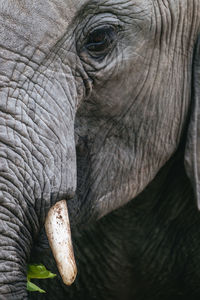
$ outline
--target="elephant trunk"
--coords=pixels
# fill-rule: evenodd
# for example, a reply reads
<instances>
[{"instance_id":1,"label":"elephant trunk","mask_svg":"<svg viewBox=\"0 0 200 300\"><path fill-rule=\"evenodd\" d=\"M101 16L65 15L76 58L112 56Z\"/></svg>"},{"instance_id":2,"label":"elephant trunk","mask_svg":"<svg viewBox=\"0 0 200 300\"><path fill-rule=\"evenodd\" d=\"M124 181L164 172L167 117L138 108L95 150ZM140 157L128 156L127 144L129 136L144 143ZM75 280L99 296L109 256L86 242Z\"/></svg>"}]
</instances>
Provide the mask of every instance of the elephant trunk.
<instances>
[{"instance_id":1,"label":"elephant trunk","mask_svg":"<svg viewBox=\"0 0 200 300\"><path fill-rule=\"evenodd\" d=\"M17 124L15 130L10 126L2 126L6 119L0 118L0 204L0 288L0 299L17 299L15 300L28 299L26 287L27 281L27 263L29 260L31 248L38 232L39 226L39 219L35 209L34 194L37 196L41 192L39 184L34 183L34 179L31 173L31 169L23 154L25 150L25 143L21 142L23 135L23 131L21 131L22 138L19 140ZM7 122L11 121L12 116L7 116ZM27 148L26 149L26 154L29 155ZM37 193L34 193L34 189L37 189Z\"/></svg>"},{"instance_id":2,"label":"elephant trunk","mask_svg":"<svg viewBox=\"0 0 200 300\"><path fill-rule=\"evenodd\" d=\"M32 245L39 231L44 225L46 216L50 208L63 199L69 199L73 197L76 189L76 160L74 134L74 122L75 114L78 104L85 93L85 87L82 81L82 77L77 75L75 70L71 70L68 62L63 62L59 59L47 58L41 66L35 65L31 68L15 63L9 66L14 68L10 76L19 75L17 79L10 78L9 85L5 82L1 82L0 91L0 218L0 299L5 295L5 299L26 299L26 267L29 260ZM75 277L75 268L72 268L71 279ZM0 68L0 75L4 71L1 63ZM8 77L8 67L6 64L6 73ZM71 60L74 61L73 52Z\"/></svg>"},{"instance_id":3,"label":"elephant trunk","mask_svg":"<svg viewBox=\"0 0 200 300\"><path fill-rule=\"evenodd\" d=\"M26 267L30 254L30 252L34 235L34 231L36 231L37 223L34 214L34 210L25 209L19 204L20 200L13 197L9 191L9 189L5 190L1 181L0 203L1 207L0 214L0 285L0 298L8 300L13 299L19 300L23 299L27 299L27 293L26 288L27 280ZM35 218L35 222L31 221Z\"/></svg>"}]
</instances>

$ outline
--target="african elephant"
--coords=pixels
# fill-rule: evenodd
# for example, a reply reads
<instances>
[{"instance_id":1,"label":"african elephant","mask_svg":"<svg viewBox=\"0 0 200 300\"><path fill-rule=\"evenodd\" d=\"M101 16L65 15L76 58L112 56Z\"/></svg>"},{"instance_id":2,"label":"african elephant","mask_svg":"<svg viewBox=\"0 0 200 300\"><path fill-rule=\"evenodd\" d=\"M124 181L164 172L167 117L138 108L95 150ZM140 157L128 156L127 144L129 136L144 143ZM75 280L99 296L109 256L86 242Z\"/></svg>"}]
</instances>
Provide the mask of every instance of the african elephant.
<instances>
[{"instance_id":1,"label":"african elephant","mask_svg":"<svg viewBox=\"0 0 200 300\"><path fill-rule=\"evenodd\" d=\"M0 6L0 225L0 299L30 299L121 300L200 299L200 213L200 158L199 132L200 128L200 0L2 0ZM44 226L48 211L62 200L66 200L70 219L73 244L78 273L77 278L70 287L63 284L47 241ZM39 282L47 294L27 293L26 288L27 265L30 261L43 263L51 270L58 274L56 279Z\"/></svg>"}]
</instances>

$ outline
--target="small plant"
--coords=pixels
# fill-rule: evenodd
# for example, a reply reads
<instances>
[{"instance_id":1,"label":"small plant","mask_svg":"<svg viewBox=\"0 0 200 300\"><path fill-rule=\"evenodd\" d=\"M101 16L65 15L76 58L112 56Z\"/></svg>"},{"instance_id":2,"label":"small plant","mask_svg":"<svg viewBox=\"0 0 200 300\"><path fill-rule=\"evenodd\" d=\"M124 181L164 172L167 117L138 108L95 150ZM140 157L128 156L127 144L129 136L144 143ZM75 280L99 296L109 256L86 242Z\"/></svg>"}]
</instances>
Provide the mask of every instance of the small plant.
<instances>
[{"instance_id":1,"label":"small plant","mask_svg":"<svg viewBox=\"0 0 200 300\"><path fill-rule=\"evenodd\" d=\"M27 278L27 290L31 292L35 292L36 291L41 293L45 293L46 292L42 289L41 289L35 284L30 281L32 279L43 279L54 278L56 275L47 270L45 266L41 264L38 265L34 264L30 264L28 265Z\"/></svg>"}]
</instances>

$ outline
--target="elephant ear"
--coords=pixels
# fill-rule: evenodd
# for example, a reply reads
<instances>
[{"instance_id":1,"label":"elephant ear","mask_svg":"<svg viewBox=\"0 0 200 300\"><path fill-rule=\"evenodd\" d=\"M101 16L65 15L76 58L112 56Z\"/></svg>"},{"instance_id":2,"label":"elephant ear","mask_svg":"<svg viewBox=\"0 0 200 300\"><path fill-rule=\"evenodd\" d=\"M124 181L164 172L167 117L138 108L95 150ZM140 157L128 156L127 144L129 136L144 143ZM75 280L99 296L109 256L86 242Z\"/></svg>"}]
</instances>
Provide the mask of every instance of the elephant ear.
<instances>
[{"instance_id":1,"label":"elephant ear","mask_svg":"<svg viewBox=\"0 0 200 300\"><path fill-rule=\"evenodd\" d=\"M185 166L187 175L188 175L193 187L194 193L196 197L197 204L200 211L200 35L199 35L196 46L193 62L192 87L191 97L192 97L191 106L192 104L188 131L187 135L185 155Z\"/></svg>"}]
</instances>

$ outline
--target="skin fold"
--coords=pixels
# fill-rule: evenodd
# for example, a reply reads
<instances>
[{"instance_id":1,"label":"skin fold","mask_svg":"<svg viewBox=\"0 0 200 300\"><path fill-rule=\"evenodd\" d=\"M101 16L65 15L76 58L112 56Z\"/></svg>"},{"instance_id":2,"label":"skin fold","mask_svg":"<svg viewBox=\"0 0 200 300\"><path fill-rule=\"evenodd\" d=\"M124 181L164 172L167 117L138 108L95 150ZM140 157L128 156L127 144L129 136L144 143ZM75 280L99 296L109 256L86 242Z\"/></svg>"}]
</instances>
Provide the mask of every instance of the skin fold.
<instances>
[{"instance_id":1,"label":"skin fold","mask_svg":"<svg viewBox=\"0 0 200 300\"><path fill-rule=\"evenodd\" d=\"M200 275L199 233L200 217L198 209L200 201L199 123L200 71L200 0L194 0L47 0L1 0L0 5L0 271L0 299L88 299L114 300L199 299L200 295L199 279ZM68 287L63 284L59 274L56 279L40 281L39 285L46 290L47 294L26 293L26 270L28 262L43 263L52 271L58 273L44 230L45 219L49 210L54 204L63 199L67 200L75 256L79 275L73 285Z\"/></svg>"}]
</instances>

